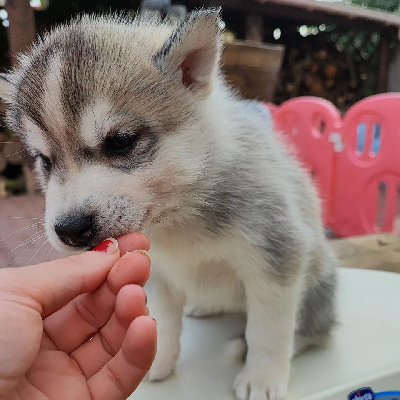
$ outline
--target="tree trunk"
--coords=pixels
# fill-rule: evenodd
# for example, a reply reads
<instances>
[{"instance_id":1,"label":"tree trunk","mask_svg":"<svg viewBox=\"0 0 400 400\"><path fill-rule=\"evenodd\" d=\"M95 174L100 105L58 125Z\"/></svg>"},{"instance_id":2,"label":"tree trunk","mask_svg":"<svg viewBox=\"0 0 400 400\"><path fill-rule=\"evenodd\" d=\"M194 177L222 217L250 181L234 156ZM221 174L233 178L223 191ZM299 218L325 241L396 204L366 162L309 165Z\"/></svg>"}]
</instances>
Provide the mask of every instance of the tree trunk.
<instances>
[{"instance_id":1,"label":"tree trunk","mask_svg":"<svg viewBox=\"0 0 400 400\"><path fill-rule=\"evenodd\" d=\"M15 64L16 57L18 53L26 51L33 42L35 38L35 27L34 12L30 4L29 0L7 0L5 7L8 14L9 25L9 29L8 31L10 52L13 64Z\"/></svg>"},{"instance_id":2,"label":"tree trunk","mask_svg":"<svg viewBox=\"0 0 400 400\"><path fill-rule=\"evenodd\" d=\"M384 29L381 34L380 53L379 67L378 76L377 89L377 93L386 93L388 90L389 68L390 66L390 43L391 33L389 29Z\"/></svg>"},{"instance_id":3,"label":"tree trunk","mask_svg":"<svg viewBox=\"0 0 400 400\"><path fill-rule=\"evenodd\" d=\"M263 20L263 16L259 15L249 14L251 15L247 15L246 19L245 28L245 32L246 40L248 40L258 42L262 42L263 40L264 31Z\"/></svg>"},{"instance_id":4,"label":"tree trunk","mask_svg":"<svg viewBox=\"0 0 400 400\"><path fill-rule=\"evenodd\" d=\"M35 26L34 12L30 4L29 0L6 0L6 4L5 7L8 14L9 25L8 32L9 46L12 64L15 65L18 54L27 50L35 40L35 35L36 31ZM26 188L27 193L32 194L36 192L36 180L33 171L33 161L30 157L26 157L23 162L23 166Z\"/></svg>"}]
</instances>

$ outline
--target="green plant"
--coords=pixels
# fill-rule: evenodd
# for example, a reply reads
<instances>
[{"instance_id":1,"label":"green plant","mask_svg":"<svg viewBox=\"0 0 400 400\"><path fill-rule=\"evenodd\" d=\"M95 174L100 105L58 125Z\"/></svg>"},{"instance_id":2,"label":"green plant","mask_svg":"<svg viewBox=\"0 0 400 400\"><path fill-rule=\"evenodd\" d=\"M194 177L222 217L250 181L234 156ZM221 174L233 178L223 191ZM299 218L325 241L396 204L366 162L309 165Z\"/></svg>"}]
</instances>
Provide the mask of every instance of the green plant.
<instances>
[{"instance_id":1,"label":"green plant","mask_svg":"<svg viewBox=\"0 0 400 400\"><path fill-rule=\"evenodd\" d=\"M400 1L398 0L351 0L351 3L355 5L359 5L364 7L380 9L380 10L393 12L398 11L400 3Z\"/></svg>"}]
</instances>

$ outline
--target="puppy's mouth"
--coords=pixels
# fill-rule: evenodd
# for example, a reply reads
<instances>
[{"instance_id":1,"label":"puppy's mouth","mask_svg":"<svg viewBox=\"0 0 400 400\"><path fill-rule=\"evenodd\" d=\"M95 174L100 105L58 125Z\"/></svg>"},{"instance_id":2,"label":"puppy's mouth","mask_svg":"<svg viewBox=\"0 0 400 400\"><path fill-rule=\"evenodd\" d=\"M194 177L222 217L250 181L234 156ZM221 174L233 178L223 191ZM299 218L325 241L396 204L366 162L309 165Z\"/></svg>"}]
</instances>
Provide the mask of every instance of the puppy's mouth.
<instances>
[{"instance_id":1,"label":"puppy's mouth","mask_svg":"<svg viewBox=\"0 0 400 400\"><path fill-rule=\"evenodd\" d=\"M159 210L158 212L150 207L147 207L140 215L136 214L134 218L129 218L129 214L122 214L114 215L112 219L102 215L92 215L91 219L91 223L83 220L82 216L73 215L58 222L59 226L56 229L56 233L59 240L63 245L63 251L80 251L91 250L105 240L111 237L117 238L129 233L136 232L140 232L151 235L154 229L165 228L170 228L174 226L167 222L170 212L175 210Z\"/></svg>"},{"instance_id":2,"label":"puppy's mouth","mask_svg":"<svg viewBox=\"0 0 400 400\"><path fill-rule=\"evenodd\" d=\"M91 250L105 240L111 237L117 238L129 233L142 230L144 218L139 222L135 221L131 223L123 221L124 217L118 218L112 221L106 218L100 218L97 216L93 221L92 225L85 230L82 226L72 225L67 228L64 226L62 231L59 226L55 228L58 239L62 244L62 250L75 252L76 251L80 251Z\"/></svg>"}]
</instances>

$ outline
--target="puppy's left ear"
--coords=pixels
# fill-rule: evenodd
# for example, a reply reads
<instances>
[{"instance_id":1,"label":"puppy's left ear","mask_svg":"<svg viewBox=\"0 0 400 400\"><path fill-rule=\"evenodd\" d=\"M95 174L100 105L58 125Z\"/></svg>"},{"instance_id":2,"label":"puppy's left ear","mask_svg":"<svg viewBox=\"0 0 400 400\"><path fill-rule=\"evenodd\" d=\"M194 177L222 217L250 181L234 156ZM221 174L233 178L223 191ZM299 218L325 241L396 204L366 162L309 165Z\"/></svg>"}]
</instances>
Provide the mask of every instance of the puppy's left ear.
<instances>
[{"instance_id":1,"label":"puppy's left ear","mask_svg":"<svg viewBox=\"0 0 400 400\"><path fill-rule=\"evenodd\" d=\"M165 73L169 75L174 79L178 80L186 87L195 93L205 97L210 93L214 79L216 75L222 46L222 36L219 27L219 9L208 9L191 13L172 34L164 44L160 51L155 55L154 60L158 67Z\"/></svg>"},{"instance_id":2,"label":"puppy's left ear","mask_svg":"<svg viewBox=\"0 0 400 400\"><path fill-rule=\"evenodd\" d=\"M11 82L11 78L10 74L0 73L0 98L5 101L7 102L11 99L11 95L13 86Z\"/></svg>"}]
</instances>

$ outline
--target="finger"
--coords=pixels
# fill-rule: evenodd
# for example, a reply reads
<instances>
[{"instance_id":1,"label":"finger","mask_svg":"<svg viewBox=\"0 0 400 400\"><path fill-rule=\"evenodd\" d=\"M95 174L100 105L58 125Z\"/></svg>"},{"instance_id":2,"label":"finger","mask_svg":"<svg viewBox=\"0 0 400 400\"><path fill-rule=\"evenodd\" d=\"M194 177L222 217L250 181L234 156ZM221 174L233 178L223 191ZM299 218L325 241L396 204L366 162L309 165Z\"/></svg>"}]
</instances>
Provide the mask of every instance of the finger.
<instances>
[{"instance_id":1,"label":"finger","mask_svg":"<svg viewBox=\"0 0 400 400\"><path fill-rule=\"evenodd\" d=\"M79 295L96 289L104 281L112 267L118 259L120 255L118 243L115 239L109 239L103 242L103 251L90 251L77 255L32 266L4 270L0 271L0 285L3 295L11 296L16 301L22 301L27 306L38 311L44 318L62 307Z\"/></svg>"},{"instance_id":2,"label":"finger","mask_svg":"<svg viewBox=\"0 0 400 400\"><path fill-rule=\"evenodd\" d=\"M146 304L146 296L143 289L139 286L135 285L129 285L122 288L118 294L115 308L115 312L105 326L89 341L85 343L70 354L88 379L97 372L109 361L117 354L121 347L128 328L133 320L138 317L147 314Z\"/></svg>"},{"instance_id":3,"label":"finger","mask_svg":"<svg viewBox=\"0 0 400 400\"><path fill-rule=\"evenodd\" d=\"M108 285L112 292L117 293L123 286L131 283L144 286L150 276L150 268L151 260L147 251L141 250L136 250L132 252L128 252L122 257L123 261L118 260L115 266L110 271L108 275L106 284Z\"/></svg>"},{"instance_id":4,"label":"finger","mask_svg":"<svg viewBox=\"0 0 400 400\"><path fill-rule=\"evenodd\" d=\"M150 248L150 244L149 240L146 236L141 233L137 232L133 232L125 235L119 238L118 239L119 246L121 254L122 255L129 251L133 251L139 249L148 251Z\"/></svg>"},{"instance_id":5,"label":"finger","mask_svg":"<svg viewBox=\"0 0 400 400\"><path fill-rule=\"evenodd\" d=\"M106 324L113 312L115 307L116 297L121 288L129 284L142 285L148 280L150 269L150 261L147 255L140 252L131 252L126 254L120 258L112 268L103 284L95 290L81 295L56 312L49 316L44 321L44 329L47 335L59 350L69 353L77 348L102 327Z\"/></svg>"},{"instance_id":6,"label":"finger","mask_svg":"<svg viewBox=\"0 0 400 400\"><path fill-rule=\"evenodd\" d=\"M88 380L88 387L94 400L125 400L136 388L142 380L153 362L156 351L156 343L157 337L155 321L150 317L139 317L133 321L128 329L126 336L121 349L101 370Z\"/></svg>"}]
</instances>

